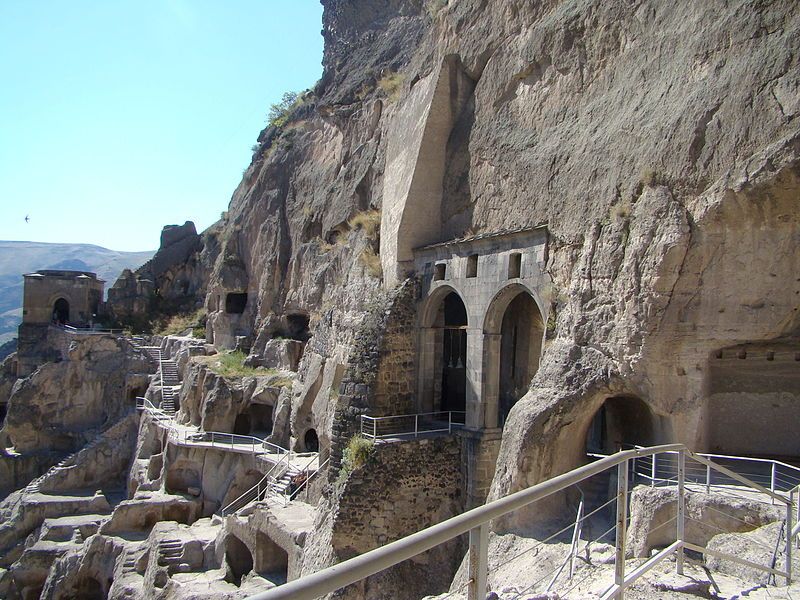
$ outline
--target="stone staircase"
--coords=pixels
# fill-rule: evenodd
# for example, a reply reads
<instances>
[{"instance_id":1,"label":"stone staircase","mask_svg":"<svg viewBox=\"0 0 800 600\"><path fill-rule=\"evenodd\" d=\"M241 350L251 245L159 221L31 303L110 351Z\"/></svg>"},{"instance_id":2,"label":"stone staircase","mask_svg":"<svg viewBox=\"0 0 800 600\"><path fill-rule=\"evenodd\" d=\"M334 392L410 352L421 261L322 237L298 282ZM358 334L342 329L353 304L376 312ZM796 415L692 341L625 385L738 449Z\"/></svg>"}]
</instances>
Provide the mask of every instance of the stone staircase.
<instances>
[{"instance_id":1,"label":"stone staircase","mask_svg":"<svg viewBox=\"0 0 800 600\"><path fill-rule=\"evenodd\" d=\"M295 468L290 466L288 470L279 478L270 484L268 492L268 496L278 497L282 498L286 495L291 483L292 478L300 474L300 471Z\"/></svg>"},{"instance_id":2,"label":"stone staircase","mask_svg":"<svg viewBox=\"0 0 800 600\"><path fill-rule=\"evenodd\" d=\"M47 477L51 476L59 471L73 466L77 457L80 453L91 449L103 441L105 432L103 431L87 444L72 454L67 456L40 476L32 480L25 488L26 493L34 494L35 493L40 493L42 484Z\"/></svg>"},{"instance_id":3,"label":"stone staircase","mask_svg":"<svg viewBox=\"0 0 800 600\"><path fill-rule=\"evenodd\" d=\"M173 416L176 412L175 405L176 392L175 387L180 385L180 379L178 373L177 365L175 361L170 359L163 359L160 363L162 388L162 397L161 408L166 413Z\"/></svg>"},{"instance_id":4,"label":"stone staircase","mask_svg":"<svg viewBox=\"0 0 800 600\"><path fill-rule=\"evenodd\" d=\"M162 567L166 567L169 569L177 569L181 562L181 558L183 551L183 542L177 539L169 539L165 540L160 540L158 544L158 553L157 564Z\"/></svg>"},{"instance_id":5,"label":"stone staircase","mask_svg":"<svg viewBox=\"0 0 800 600\"><path fill-rule=\"evenodd\" d=\"M176 388L181 383L178 371L177 363L171 359L165 359L160 348L155 346L140 346L139 348L147 353L149 357L159 365L159 370L161 378L161 391L162 399L160 407L167 415L174 416L176 409L175 402L177 395Z\"/></svg>"}]
</instances>

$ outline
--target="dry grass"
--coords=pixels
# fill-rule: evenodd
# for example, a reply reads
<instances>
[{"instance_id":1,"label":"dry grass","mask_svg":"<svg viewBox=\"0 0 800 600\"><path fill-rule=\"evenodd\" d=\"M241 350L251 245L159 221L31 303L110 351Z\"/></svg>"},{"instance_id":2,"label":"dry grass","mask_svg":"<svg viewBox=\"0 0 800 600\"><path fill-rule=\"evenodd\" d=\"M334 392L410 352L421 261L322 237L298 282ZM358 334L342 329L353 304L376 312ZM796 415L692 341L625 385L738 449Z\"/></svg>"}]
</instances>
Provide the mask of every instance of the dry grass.
<instances>
[{"instance_id":1,"label":"dry grass","mask_svg":"<svg viewBox=\"0 0 800 600\"><path fill-rule=\"evenodd\" d=\"M405 75L390 71L389 71L377 82L377 86L385 95L389 102L396 102L400 97L405 80Z\"/></svg>"},{"instance_id":2,"label":"dry grass","mask_svg":"<svg viewBox=\"0 0 800 600\"><path fill-rule=\"evenodd\" d=\"M377 239L380 232L381 218L381 214L379 210L367 210L356 214L347 222L350 229L358 231L362 230L368 239L373 241Z\"/></svg>"},{"instance_id":3,"label":"dry grass","mask_svg":"<svg viewBox=\"0 0 800 600\"><path fill-rule=\"evenodd\" d=\"M361 254L359 258L363 265L365 266L367 273L373 277L380 279L382 276L382 268L380 256L374 252L371 248L366 248Z\"/></svg>"},{"instance_id":4,"label":"dry grass","mask_svg":"<svg viewBox=\"0 0 800 600\"><path fill-rule=\"evenodd\" d=\"M205 309L199 309L194 312L174 315L170 316L165 322L159 324L158 330L154 332L158 335L177 335L191 328L193 334L197 337L205 338L205 321L206 313Z\"/></svg>"}]
</instances>

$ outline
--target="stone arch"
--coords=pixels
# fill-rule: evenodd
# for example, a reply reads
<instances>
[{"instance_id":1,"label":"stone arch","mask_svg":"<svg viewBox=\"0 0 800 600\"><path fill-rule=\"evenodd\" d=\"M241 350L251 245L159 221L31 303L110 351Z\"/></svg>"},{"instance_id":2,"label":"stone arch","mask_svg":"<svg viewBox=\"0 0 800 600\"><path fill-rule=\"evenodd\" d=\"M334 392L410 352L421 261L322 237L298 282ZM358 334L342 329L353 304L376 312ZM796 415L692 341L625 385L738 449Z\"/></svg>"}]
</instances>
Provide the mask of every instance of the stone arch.
<instances>
[{"instance_id":1,"label":"stone arch","mask_svg":"<svg viewBox=\"0 0 800 600\"><path fill-rule=\"evenodd\" d=\"M67 299L62 296L59 296L52 305L53 307L53 320L61 324L69 323L70 317L70 305Z\"/></svg>"},{"instance_id":2,"label":"stone arch","mask_svg":"<svg viewBox=\"0 0 800 600\"><path fill-rule=\"evenodd\" d=\"M262 576L277 585L281 585L287 581L288 575L289 556L287 551L277 544L268 536L259 531L256 535L256 560L255 569Z\"/></svg>"},{"instance_id":3,"label":"stone arch","mask_svg":"<svg viewBox=\"0 0 800 600\"><path fill-rule=\"evenodd\" d=\"M240 586L242 577L252 571L254 566L253 556L248 547L236 536L229 534L226 539L225 544L225 559L227 567L227 575L226 579L235 585Z\"/></svg>"},{"instance_id":4,"label":"stone arch","mask_svg":"<svg viewBox=\"0 0 800 600\"><path fill-rule=\"evenodd\" d=\"M543 347L545 331L545 320L540 301L533 290L521 283L515 282L500 289L488 305L483 323L483 371L481 400L485 410L485 423L486 427L503 426L511 408L529 389L530 382L538 369Z\"/></svg>"},{"instance_id":5,"label":"stone arch","mask_svg":"<svg viewBox=\"0 0 800 600\"><path fill-rule=\"evenodd\" d=\"M434 327L441 305L445 297L452 293L457 295L467 310L467 319L469 322L469 308L462 292L454 286L449 284L445 284L436 287L428 296L421 312L420 326L424 328Z\"/></svg>"},{"instance_id":6,"label":"stone arch","mask_svg":"<svg viewBox=\"0 0 800 600\"><path fill-rule=\"evenodd\" d=\"M468 348L467 331L470 319L470 312L462 294L451 285L443 285L438 287L430 294L421 312L419 388L419 405L422 412L451 411L465 411L467 394L467 366Z\"/></svg>"}]
</instances>

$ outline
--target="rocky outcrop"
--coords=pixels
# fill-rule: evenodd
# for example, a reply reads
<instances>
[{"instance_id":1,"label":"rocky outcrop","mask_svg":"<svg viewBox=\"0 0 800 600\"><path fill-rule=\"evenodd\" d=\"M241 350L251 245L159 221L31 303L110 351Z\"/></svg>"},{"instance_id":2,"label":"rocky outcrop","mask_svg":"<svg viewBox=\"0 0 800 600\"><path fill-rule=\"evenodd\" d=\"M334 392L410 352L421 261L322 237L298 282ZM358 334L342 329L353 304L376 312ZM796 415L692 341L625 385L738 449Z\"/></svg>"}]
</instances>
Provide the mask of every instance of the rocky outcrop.
<instances>
[{"instance_id":1,"label":"rocky outcrop","mask_svg":"<svg viewBox=\"0 0 800 600\"><path fill-rule=\"evenodd\" d=\"M0 435L5 450L0 459L0 489L7 491L21 487L65 456L81 448L133 409L135 396L142 395L146 387L146 374L153 368L148 360L125 340L109 336L79 336L67 341L63 361L43 363L30 377L16 380L9 399L7 415Z\"/></svg>"}]
</instances>

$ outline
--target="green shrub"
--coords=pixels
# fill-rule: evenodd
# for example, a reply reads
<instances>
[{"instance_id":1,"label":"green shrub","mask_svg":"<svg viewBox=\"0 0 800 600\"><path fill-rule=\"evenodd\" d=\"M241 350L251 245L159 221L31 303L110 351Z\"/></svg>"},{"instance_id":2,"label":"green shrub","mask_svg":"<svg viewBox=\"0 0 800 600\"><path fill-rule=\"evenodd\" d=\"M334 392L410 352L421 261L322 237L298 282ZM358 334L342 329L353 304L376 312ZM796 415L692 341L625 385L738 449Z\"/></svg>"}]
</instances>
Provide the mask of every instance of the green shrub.
<instances>
[{"instance_id":1,"label":"green shrub","mask_svg":"<svg viewBox=\"0 0 800 600\"><path fill-rule=\"evenodd\" d=\"M357 434L350 439L343 452L342 465L339 476L339 480L342 481L353 471L365 465L371 458L374 451L374 441Z\"/></svg>"},{"instance_id":2,"label":"green shrub","mask_svg":"<svg viewBox=\"0 0 800 600\"><path fill-rule=\"evenodd\" d=\"M288 91L283 94L279 102L271 105L268 113L267 120L270 125L280 128L284 127L288 122L294 112L313 97L313 93L308 89L306 92L300 93Z\"/></svg>"}]
</instances>

